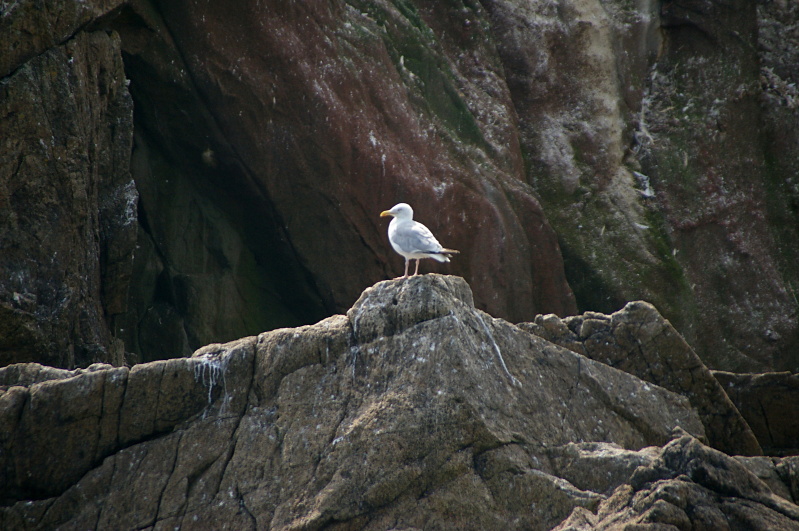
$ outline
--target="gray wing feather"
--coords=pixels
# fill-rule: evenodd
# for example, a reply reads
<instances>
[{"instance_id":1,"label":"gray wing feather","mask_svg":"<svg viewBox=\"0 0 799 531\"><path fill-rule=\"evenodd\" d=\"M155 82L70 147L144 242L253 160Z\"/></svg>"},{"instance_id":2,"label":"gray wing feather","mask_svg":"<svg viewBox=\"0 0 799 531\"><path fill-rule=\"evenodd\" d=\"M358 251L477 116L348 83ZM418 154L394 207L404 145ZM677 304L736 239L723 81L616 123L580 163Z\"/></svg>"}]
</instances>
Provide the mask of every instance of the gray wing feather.
<instances>
[{"instance_id":1,"label":"gray wing feather","mask_svg":"<svg viewBox=\"0 0 799 531\"><path fill-rule=\"evenodd\" d=\"M442 246L433 235L427 227L419 223L412 224L414 225L403 227L395 232L394 237L394 243L406 252L430 252L435 253L442 250Z\"/></svg>"}]
</instances>

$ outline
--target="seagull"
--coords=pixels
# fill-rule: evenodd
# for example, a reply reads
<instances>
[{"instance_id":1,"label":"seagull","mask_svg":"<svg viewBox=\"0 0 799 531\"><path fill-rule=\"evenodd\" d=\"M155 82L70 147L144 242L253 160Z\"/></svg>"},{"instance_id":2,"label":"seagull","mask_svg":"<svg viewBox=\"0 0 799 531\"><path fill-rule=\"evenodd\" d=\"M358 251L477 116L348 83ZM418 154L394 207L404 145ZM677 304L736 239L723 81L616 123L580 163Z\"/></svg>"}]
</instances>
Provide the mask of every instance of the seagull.
<instances>
[{"instance_id":1,"label":"seagull","mask_svg":"<svg viewBox=\"0 0 799 531\"><path fill-rule=\"evenodd\" d=\"M380 217L393 216L388 228L389 240L394 250L405 258L405 272L403 276L398 278L408 278L409 260L416 259L416 267L413 276L418 275L419 261L423 258L432 258L440 262L449 262L451 255L459 253L460 251L444 248L426 226L413 220L413 209L407 203L399 203L390 209L380 213Z\"/></svg>"}]
</instances>

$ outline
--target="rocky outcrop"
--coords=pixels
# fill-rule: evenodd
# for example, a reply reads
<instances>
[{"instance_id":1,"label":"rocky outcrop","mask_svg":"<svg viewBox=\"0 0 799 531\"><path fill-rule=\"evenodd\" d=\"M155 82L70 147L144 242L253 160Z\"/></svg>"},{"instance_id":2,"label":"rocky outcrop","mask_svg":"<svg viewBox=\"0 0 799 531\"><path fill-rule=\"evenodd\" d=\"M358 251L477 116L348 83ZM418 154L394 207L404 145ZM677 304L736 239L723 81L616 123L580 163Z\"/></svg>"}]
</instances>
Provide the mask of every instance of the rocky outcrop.
<instances>
[{"instance_id":1,"label":"rocky outcrop","mask_svg":"<svg viewBox=\"0 0 799 531\"><path fill-rule=\"evenodd\" d=\"M752 457L736 456L735 458L770 488L777 495L795 504L799 503L799 456L795 455L783 458L775 457Z\"/></svg>"},{"instance_id":2,"label":"rocky outcrop","mask_svg":"<svg viewBox=\"0 0 799 531\"><path fill-rule=\"evenodd\" d=\"M795 529L799 520L799 507L774 494L769 487L733 458L708 448L689 436L683 436L665 446L658 457L651 464L637 468L628 483L618 487L610 497L601 503L596 514L578 507L568 519L554 529L561 531L627 529L640 525L653 528L684 529L751 529L788 530Z\"/></svg>"},{"instance_id":3,"label":"rocky outcrop","mask_svg":"<svg viewBox=\"0 0 799 531\"><path fill-rule=\"evenodd\" d=\"M799 509L793 504L799 471L791 459L731 458L702 444L706 430L687 398L561 347L475 308L470 287L460 278L430 275L380 283L366 290L346 315L335 315L314 325L276 331L199 349L192 357L117 368L104 365L69 371L25 363L0 369L0 402L2 494L0 526L13 529L153 527L263 529L342 527L353 529L419 528L488 529L604 528L614 522L711 522L728 513L755 529L786 529L799 523Z\"/></svg>"},{"instance_id":4,"label":"rocky outcrop","mask_svg":"<svg viewBox=\"0 0 799 531\"><path fill-rule=\"evenodd\" d=\"M562 319L554 315L538 316L534 323L520 323L520 327L568 349L626 372L687 397L698 412L705 426L710 445L730 455L761 455L762 451L758 439L714 376L685 341L651 304L639 301L627 304L623 309L608 316L594 312Z\"/></svg>"},{"instance_id":5,"label":"rocky outcrop","mask_svg":"<svg viewBox=\"0 0 799 531\"><path fill-rule=\"evenodd\" d=\"M336 524L368 529L393 527L552 528L579 506L592 511L637 465L651 462L652 450L640 449L667 443L678 426L704 439L704 426L685 398L553 344L475 309L469 287L460 278L433 275L375 284L347 312L306 327L277 330L227 344L205 346L191 358L152 362L129 369L98 365L70 372L31 364L0 369L2 434L2 523L4 528L94 527L105 528L154 526L257 528L315 528Z\"/></svg>"}]
</instances>

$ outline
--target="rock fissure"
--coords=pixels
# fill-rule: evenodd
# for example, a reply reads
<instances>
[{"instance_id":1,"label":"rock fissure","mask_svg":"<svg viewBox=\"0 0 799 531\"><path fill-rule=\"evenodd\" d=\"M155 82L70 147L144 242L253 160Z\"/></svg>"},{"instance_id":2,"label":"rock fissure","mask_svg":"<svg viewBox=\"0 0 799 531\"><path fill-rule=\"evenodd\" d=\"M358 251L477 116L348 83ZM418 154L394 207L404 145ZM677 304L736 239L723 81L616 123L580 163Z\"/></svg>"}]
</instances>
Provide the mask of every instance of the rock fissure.
<instances>
[{"instance_id":1,"label":"rock fissure","mask_svg":"<svg viewBox=\"0 0 799 531\"><path fill-rule=\"evenodd\" d=\"M171 463L169 466L170 470L165 471L165 480L158 495L158 500L156 504L152 521L146 524L144 527L154 526L159 520L159 514L160 514L163 501L163 496L166 491L177 466L180 449L180 442L183 437L183 431L181 430L177 432L178 440L174 447L174 451L169 454L172 458ZM190 478L186 478L190 481Z\"/></svg>"},{"instance_id":2,"label":"rock fissure","mask_svg":"<svg viewBox=\"0 0 799 531\"><path fill-rule=\"evenodd\" d=\"M573 383L566 388L566 403L570 406L566 408L566 413L560 417L561 431L565 439L567 431L567 423L568 419L574 411L574 406L573 402L576 398L576 394L578 390L582 373L582 356L578 355L576 358L576 375Z\"/></svg>"},{"instance_id":3,"label":"rock fissure","mask_svg":"<svg viewBox=\"0 0 799 531\"><path fill-rule=\"evenodd\" d=\"M500 365L506 375L514 386L521 387L521 382L514 376L510 372L502 356L502 352L493 335L486 324L481 313L477 313L478 320L481 325L483 330L490 341L490 344L493 348L493 350L496 355Z\"/></svg>"},{"instance_id":4,"label":"rock fissure","mask_svg":"<svg viewBox=\"0 0 799 531\"><path fill-rule=\"evenodd\" d=\"M770 446L774 446L774 437L770 426L769 417L769 413L761 402L758 402L758 404L761 414L762 421L765 426L765 430L767 435L768 435Z\"/></svg>"},{"instance_id":5,"label":"rock fissure","mask_svg":"<svg viewBox=\"0 0 799 531\"><path fill-rule=\"evenodd\" d=\"M93 465L97 464L99 461L98 457L100 457L100 444L104 434L103 429L104 424L103 421L106 417L104 410L106 381L108 374L104 374L101 380L102 382L99 388L99 393L101 397L99 405L100 410L96 417L97 421L95 429L96 433L96 438L92 441L91 452Z\"/></svg>"},{"instance_id":6,"label":"rock fissure","mask_svg":"<svg viewBox=\"0 0 799 531\"><path fill-rule=\"evenodd\" d=\"M121 442L120 437L120 431L122 419L121 407L125 402L125 397L127 393L129 373L129 370L125 372L125 376L123 380L124 387L120 394L119 409L115 412L116 418L116 422L114 438L114 449L123 449Z\"/></svg>"},{"instance_id":7,"label":"rock fissure","mask_svg":"<svg viewBox=\"0 0 799 531\"><path fill-rule=\"evenodd\" d=\"M257 519L248 508L244 499L244 497L238 490L237 486L236 489L238 496L239 507L244 513L247 517L252 525L252 529L259 529Z\"/></svg>"},{"instance_id":8,"label":"rock fissure","mask_svg":"<svg viewBox=\"0 0 799 531\"><path fill-rule=\"evenodd\" d=\"M48 514L53 506L56 502L54 498L40 501L43 505L40 513L36 519L36 522L33 524L37 527L42 527L42 523L47 521ZM98 509L96 519L99 522L100 512ZM92 529L98 529L96 522ZM0 523L2 520L0 517Z\"/></svg>"}]
</instances>

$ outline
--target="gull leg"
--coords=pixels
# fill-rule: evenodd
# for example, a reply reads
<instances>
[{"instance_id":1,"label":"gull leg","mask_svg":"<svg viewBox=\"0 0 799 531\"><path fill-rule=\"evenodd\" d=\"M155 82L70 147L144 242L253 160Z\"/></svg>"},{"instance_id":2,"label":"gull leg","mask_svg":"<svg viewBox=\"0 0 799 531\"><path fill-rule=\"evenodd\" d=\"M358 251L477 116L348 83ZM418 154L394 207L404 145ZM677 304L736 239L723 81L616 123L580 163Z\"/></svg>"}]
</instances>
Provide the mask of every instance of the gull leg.
<instances>
[{"instance_id":1,"label":"gull leg","mask_svg":"<svg viewBox=\"0 0 799 531\"><path fill-rule=\"evenodd\" d=\"M394 277L394 281L395 280L406 278L408 277L409 261L410 260L406 259L405 264L405 272L403 276Z\"/></svg>"},{"instance_id":2,"label":"gull leg","mask_svg":"<svg viewBox=\"0 0 799 531\"><path fill-rule=\"evenodd\" d=\"M419 267L420 259L416 259L416 264L415 271L413 275L413 276L417 276Z\"/></svg>"}]
</instances>

